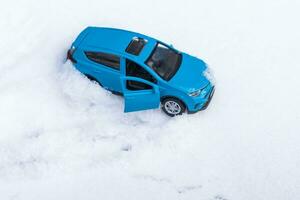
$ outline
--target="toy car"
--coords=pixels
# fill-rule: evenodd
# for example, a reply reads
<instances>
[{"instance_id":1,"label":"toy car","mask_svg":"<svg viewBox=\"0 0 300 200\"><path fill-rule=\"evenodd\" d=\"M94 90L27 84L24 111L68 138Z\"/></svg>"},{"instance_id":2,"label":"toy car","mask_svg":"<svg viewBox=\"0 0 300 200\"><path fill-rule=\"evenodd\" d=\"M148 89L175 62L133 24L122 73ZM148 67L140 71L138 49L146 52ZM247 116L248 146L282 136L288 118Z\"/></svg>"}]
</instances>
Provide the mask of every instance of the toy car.
<instances>
[{"instance_id":1,"label":"toy car","mask_svg":"<svg viewBox=\"0 0 300 200\"><path fill-rule=\"evenodd\" d=\"M90 79L99 83L99 85L112 92L124 96L125 106L124 112L130 112L157 108L161 105L163 111L170 116L180 115L187 110L190 114L205 109L210 102L214 93L214 86L210 78L210 73L205 63L201 60L179 51L175 49L172 45L168 45L156 39L137 33L124 30L109 28L88 27L81 32L68 51L67 58L70 59L76 68Z\"/></svg>"}]
</instances>

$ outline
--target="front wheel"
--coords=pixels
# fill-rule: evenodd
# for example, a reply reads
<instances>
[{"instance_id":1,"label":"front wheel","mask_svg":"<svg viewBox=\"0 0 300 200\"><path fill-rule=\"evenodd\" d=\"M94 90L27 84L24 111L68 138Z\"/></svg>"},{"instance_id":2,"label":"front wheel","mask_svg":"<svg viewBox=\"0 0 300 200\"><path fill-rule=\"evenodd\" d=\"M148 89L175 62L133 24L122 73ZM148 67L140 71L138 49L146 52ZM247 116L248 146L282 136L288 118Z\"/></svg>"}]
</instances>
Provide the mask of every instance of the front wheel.
<instances>
[{"instance_id":1,"label":"front wheel","mask_svg":"<svg viewBox=\"0 0 300 200\"><path fill-rule=\"evenodd\" d=\"M186 107L185 106L181 101L175 98L167 98L162 101L162 109L168 116L173 117L177 115L181 115L184 111L185 112Z\"/></svg>"}]
</instances>

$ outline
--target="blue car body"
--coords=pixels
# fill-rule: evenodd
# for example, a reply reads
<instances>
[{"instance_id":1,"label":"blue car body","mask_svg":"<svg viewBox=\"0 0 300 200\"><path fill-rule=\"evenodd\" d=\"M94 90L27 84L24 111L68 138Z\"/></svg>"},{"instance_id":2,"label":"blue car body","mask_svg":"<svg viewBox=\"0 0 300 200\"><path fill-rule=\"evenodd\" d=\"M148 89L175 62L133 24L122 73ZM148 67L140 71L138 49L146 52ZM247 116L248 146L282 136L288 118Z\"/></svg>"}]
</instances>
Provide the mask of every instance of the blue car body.
<instances>
[{"instance_id":1,"label":"blue car body","mask_svg":"<svg viewBox=\"0 0 300 200\"><path fill-rule=\"evenodd\" d=\"M208 70L206 65L202 60L179 51L173 48L173 47L153 38L138 33L117 29L109 28L89 27L82 31L73 43L68 53L68 57L79 71L97 81L103 87L113 92L123 94L125 102L125 112L129 112L150 109L154 109L159 107L161 101L166 98L176 98L182 102L189 112L194 112L205 109L209 103L214 93L214 86L206 74ZM149 60L151 56L159 44L162 51L173 52L177 56L176 65L179 66L175 69L169 70L172 76L167 79L162 76L163 72L160 74L158 69L149 67L152 60ZM130 63L135 69L140 70L149 77L152 79L145 79L140 76L134 76L129 73L127 68ZM139 85L146 88L142 89L129 89L128 83ZM129 47L142 47L137 54L135 49L128 50ZM105 57L106 60L99 60L101 55L112 57ZM133 42L132 46L129 45Z\"/></svg>"}]
</instances>

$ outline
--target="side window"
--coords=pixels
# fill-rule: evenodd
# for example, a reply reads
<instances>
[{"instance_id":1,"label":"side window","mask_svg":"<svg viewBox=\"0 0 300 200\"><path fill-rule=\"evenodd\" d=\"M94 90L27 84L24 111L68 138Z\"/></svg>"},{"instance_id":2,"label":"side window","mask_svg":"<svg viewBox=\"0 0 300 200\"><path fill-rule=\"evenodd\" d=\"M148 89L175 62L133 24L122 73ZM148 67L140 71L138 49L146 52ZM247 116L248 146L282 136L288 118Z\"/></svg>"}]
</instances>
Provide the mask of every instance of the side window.
<instances>
[{"instance_id":1,"label":"side window","mask_svg":"<svg viewBox=\"0 0 300 200\"><path fill-rule=\"evenodd\" d=\"M128 60L126 60L126 75L140 78L147 80L153 83L155 83L157 82L155 78L147 71L142 67L136 63L132 61ZM128 90L141 90L152 89L152 86L139 82L129 80L131 81L127 81L126 85Z\"/></svg>"},{"instance_id":2,"label":"side window","mask_svg":"<svg viewBox=\"0 0 300 200\"><path fill-rule=\"evenodd\" d=\"M85 54L89 60L90 60L99 64L101 64L114 69L119 70L120 70L120 57L117 56L112 54L104 53L100 52L96 52L86 51Z\"/></svg>"},{"instance_id":3,"label":"side window","mask_svg":"<svg viewBox=\"0 0 300 200\"><path fill-rule=\"evenodd\" d=\"M148 41L142 38L134 37L131 41L127 47L125 51L128 53L138 56L146 44L147 42Z\"/></svg>"},{"instance_id":4,"label":"side window","mask_svg":"<svg viewBox=\"0 0 300 200\"><path fill-rule=\"evenodd\" d=\"M134 90L132 91L141 90L148 90L153 88L153 87L144 83L136 81L128 80L127 80L126 84L126 88L129 90Z\"/></svg>"}]
</instances>

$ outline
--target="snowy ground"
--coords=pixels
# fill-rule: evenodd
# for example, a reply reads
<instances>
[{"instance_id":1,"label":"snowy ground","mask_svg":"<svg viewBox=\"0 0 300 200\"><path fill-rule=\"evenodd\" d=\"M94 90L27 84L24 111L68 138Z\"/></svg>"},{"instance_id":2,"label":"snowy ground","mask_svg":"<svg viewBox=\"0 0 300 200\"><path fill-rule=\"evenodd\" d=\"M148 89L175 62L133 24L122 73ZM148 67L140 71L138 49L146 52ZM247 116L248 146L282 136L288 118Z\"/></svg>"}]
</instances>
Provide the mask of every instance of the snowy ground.
<instances>
[{"instance_id":1,"label":"snowy ground","mask_svg":"<svg viewBox=\"0 0 300 200\"><path fill-rule=\"evenodd\" d=\"M300 78L300 40L299 15L300 3L296 0L283 0L173 1L144 1L140 0L114 1L93 0L81 1L51 0L47 1L17 0L8 1L2 0L0 10L0 159L0 200L108 200L127 199L172 200L176 199L213 200L279 200L300 199ZM172 44L179 49L203 58L214 70L217 81L217 89L212 103L206 111L192 115L185 115L175 118L168 118L159 110L123 114L122 98L114 96L95 85L82 76L69 63L63 64L66 51L79 32L88 25L115 27L133 30L150 35Z\"/></svg>"}]
</instances>

